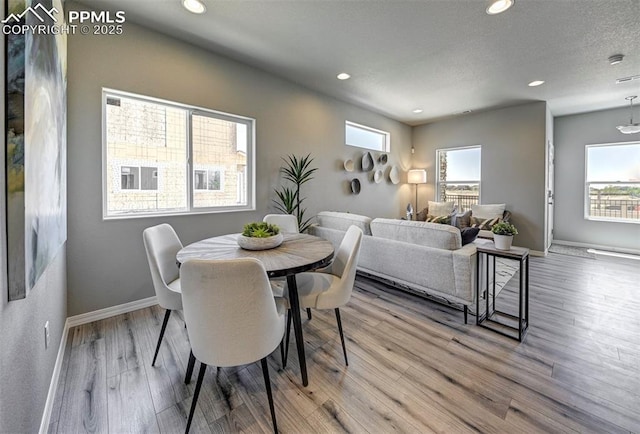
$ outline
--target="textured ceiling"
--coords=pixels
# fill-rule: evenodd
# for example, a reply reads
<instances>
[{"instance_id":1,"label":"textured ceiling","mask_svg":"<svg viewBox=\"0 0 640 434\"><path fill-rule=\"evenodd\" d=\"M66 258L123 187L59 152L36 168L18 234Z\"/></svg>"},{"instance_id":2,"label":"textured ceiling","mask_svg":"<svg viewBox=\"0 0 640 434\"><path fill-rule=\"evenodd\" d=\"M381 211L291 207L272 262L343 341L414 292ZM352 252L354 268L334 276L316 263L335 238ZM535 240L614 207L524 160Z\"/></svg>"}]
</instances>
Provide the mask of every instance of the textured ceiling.
<instances>
[{"instance_id":1,"label":"textured ceiling","mask_svg":"<svg viewBox=\"0 0 640 434\"><path fill-rule=\"evenodd\" d=\"M466 110L478 111L532 101L547 101L554 116L625 106L625 96L640 94L640 81L615 85L616 78L640 74L640 0L517 0L514 7L500 15L490 16L485 13L486 2L482 0L362 1L313 0L263 1L233 0L220 1L206 0L207 13L195 16L182 8L179 0L83 0L84 4L97 9L126 11L127 19L273 73L310 88L413 125L457 115ZM610 66L606 58L619 52L626 56L621 64ZM334 76L342 71L352 74L351 80L339 81ZM546 80L542 87L530 88L526 84L535 79ZM414 108L424 109L422 114L412 114Z\"/></svg>"}]
</instances>

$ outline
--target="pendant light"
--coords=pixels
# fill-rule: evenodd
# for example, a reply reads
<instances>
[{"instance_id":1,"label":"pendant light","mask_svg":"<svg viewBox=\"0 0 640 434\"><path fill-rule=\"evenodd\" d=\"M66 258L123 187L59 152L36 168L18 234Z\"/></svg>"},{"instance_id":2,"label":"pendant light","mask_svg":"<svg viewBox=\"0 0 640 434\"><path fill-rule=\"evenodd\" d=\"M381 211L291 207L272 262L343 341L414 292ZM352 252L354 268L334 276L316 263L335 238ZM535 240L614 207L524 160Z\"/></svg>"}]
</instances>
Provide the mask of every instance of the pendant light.
<instances>
[{"instance_id":1,"label":"pendant light","mask_svg":"<svg viewBox=\"0 0 640 434\"><path fill-rule=\"evenodd\" d=\"M624 99L631 101L630 102L630 119L629 124L617 126L617 128L621 133L626 134L635 134L640 133L640 123L633 123L633 100L638 96L629 96Z\"/></svg>"}]
</instances>

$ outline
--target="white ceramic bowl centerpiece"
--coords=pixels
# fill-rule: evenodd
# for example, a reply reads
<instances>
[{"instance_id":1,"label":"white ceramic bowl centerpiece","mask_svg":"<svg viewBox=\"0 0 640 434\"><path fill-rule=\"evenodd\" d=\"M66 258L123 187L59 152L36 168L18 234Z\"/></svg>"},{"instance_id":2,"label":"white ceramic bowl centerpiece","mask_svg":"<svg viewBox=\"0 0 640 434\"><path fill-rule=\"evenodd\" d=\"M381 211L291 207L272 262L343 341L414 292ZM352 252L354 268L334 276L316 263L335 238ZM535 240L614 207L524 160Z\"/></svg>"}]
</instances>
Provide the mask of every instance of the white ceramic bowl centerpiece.
<instances>
[{"instance_id":1,"label":"white ceramic bowl centerpiece","mask_svg":"<svg viewBox=\"0 0 640 434\"><path fill-rule=\"evenodd\" d=\"M279 246L283 241L283 236L278 226L262 222L253 222L244 226L244 231L238 236L237 243L241 248L249 250L263 250L272 249Z\"/></svg>"}]
</instances>

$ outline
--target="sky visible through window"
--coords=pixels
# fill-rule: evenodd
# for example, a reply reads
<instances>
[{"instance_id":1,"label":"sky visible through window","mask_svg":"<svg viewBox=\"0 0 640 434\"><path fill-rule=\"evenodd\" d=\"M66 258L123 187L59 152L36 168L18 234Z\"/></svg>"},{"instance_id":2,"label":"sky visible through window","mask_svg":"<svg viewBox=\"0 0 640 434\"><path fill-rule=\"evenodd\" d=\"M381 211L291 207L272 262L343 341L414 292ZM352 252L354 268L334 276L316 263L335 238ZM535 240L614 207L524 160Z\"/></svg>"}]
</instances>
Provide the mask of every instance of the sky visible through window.
<instances>
[{"instance_id":1,"label":"sky visible through window","mask_svg":"<svg viewBox=\"0 0 640 434\"><path fill-rule=\"evenodd\" d=\"M595 146L586 148L588 153L587 158L588 165L587 170L588 177L587 182L601 181L618 182L640 181L640 142L624 145Z\"/></svg>"},{"instance_id":2,"label":"sky visible through window","mask_svg":"<svg viewBox=\"0 0 640 434\"><path fill-rule=\"evenodd\" d=\"M467 149L455 149L447 152L447 177L446 181L450 182L461 181L476 181L480 179L480 148L471 148Z\"/></svg>"}]
</instances>

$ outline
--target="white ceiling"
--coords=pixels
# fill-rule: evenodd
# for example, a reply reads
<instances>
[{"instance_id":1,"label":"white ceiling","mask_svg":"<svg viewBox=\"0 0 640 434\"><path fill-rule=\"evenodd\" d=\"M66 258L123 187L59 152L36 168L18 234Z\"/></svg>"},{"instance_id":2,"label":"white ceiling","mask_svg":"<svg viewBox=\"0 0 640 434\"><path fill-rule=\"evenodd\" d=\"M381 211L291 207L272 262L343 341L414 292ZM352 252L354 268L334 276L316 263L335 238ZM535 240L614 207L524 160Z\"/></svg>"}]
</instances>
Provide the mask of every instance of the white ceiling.
<instances>
[{"instance_id":1,"label":"white ceiling","mask_svg":"<svg viewBox=\"0 0 640 434\"><path fill-rule=\"evenodd\" d=\"M554 116L625 106L625 96L640 94L640 81L616 85L617 78L640 74L640 0L516 0L515 6L503 14L490 16L485 13L485 0L346 0L290 0L286 1L204 0L208 12L195 16L183 9L179 0L83 0L84 4L97 9L126 11L126 20L138 23L262 69L321 92L414 125L456 115L466 110L477 111L532 101L546 100ZM606 58L618 52L626 56L621 64L610 66ZM352 74L351 80L339 81L334 76L342 71ZM542 87L530 88L526 84L535 79L546 80ZM413 108L423 108L423 114L412 114Z\"/></svg>"}]
</instances>

